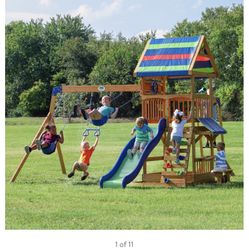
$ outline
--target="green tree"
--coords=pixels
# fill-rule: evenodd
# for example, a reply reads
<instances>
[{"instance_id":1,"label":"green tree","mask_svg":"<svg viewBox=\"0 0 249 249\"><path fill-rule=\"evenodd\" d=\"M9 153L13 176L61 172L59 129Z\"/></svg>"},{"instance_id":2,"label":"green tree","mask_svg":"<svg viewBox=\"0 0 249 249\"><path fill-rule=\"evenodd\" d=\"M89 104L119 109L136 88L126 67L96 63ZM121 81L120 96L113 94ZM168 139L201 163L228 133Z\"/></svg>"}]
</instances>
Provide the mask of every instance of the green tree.
<instances>
[{"instance_id":1,"label":"green tree","mask_svg":"<svg viewBox=\"0 0 249 249\"><path fill-rule=\"evenodd\" d=\"M25 23L20 21L11 23L6 26L6 95L9 95L6 99L6 108L7 112L14 109L17 105L19 101L19 95L25 90L29 88L33 85L33 82L40 79L45 82L49 82L49 66L46 53L44 49L44 45L42 37L42 33L43 29L42 22L38 20L39 21L32 21L29 23Z\"/></svg>"},{"instance_id":2,"label":"green tree","mask_svg":"<svg viewBox=\"0 0 249 249\"><path fill-rule=\"evenodd\" d=\"M243 119L243 5L234 5L230 8L226 7L208 8L202 13L202 17L199 21L189 22L186 18L181 22L176 24L172 30L165 36L174 36L178 37L182 36L205 35L208 41L211 50L215 58L216 63L220 73L220 78L216 80L216 94L220 97L226 116L229 116L235 119ZM175 87L179 90L181 89L181 85Z\"/></svg>"},{"instance_id":3,"label":"green tree","mask_svg":"<svg viewBox=\"0 0 249 249\"><path fill-rule=\"evenodd\" d=\"M37 81L36 83L35 81L33 86L27 90L23 91L20 96L20 101L18 105L18 108L23 116L31 116L46 115L49 104L50 97L47 93L48 91L47 86L48 85L41 81Z\"/></svg>"},{"instance_id":4,"label":"green tree","mask_svg":"<svg viewBox=\"0 0 249 249\"><path fill-rule=\"evenodd\" d=\"M128 40L124 39L120 33L118 37L113 43L110 47L111 48L103 53L97 62L90 75L90 83L103 85L108 84L130 84L135 83L137 79L133 76L133 72L143 49L143 45L138 39L134 38ZM137 102L133 102L126 105L120 112L120 116L128 116L132 115L132 112L136 112L138 110L135 110L138 104ZM123 95L117 101L112 104L119 105L125 103L131 99L133 94L129 93Z\"/></svg>"},{"instance_id":5,"label":"green tree","mask_svg":"<svg viewBox=\"0 0 249 249\"><path fill-rule=\"evenodd\" d=\"M56 54L58 62L59 70L64 73L64 75L67 79L68 82L73 81L79 78L86 81L92 69L96 62L97 58L96 52L90 47L88 43L84 42L83 38L75 37L77 38L72 38L65 41L59 49L58 49Z\"/></svg>"}]
</instances>

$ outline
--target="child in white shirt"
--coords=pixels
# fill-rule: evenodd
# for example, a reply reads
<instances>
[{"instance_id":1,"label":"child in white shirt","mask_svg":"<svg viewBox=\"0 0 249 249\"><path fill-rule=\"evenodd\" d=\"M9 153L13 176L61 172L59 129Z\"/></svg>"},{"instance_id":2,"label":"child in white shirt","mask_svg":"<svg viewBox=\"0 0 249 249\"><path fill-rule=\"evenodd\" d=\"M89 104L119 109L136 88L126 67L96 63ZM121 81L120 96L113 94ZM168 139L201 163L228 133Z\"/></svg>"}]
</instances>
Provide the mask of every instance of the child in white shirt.
<instances>
[{"instance_id":1,"label":"child in white shirt","mask_svg":"<svg viewBox=\"0 0 249 249\"><path fill-rule=\"evenodd\" d=\"M187 119L183 119L183 115L185 114L177 109L174 112L173 120L172 122L172 126L171 139L173 147L172 153L174 153L176 154L176 158L175 163L178 164L180 163L179 156L180 152L180 148L181 140L183 136L184 126L192 117L192 110L191 110L188 118Z\"/></svg>"}]
</instances>

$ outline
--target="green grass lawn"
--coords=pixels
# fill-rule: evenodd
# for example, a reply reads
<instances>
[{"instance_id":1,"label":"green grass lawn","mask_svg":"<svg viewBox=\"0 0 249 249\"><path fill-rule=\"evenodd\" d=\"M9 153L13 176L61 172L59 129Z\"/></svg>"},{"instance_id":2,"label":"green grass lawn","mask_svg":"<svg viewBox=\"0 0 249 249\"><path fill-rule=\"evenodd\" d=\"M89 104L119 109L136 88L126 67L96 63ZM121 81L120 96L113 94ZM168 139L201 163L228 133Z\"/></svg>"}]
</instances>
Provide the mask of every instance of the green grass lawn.
<instances>
[{"instance_id":1,"label":"green grass lawn","mask_svg":"<svg viewBox=\"0 0 249 249\"><path fill-rule=\"evenodd\" d=\"M243 122L225 122L224 127L229 131L225 137L227 157L236 175L232 178L232 182L219 186L215 184L209 185L200 185L192 187L167 189L163 188L142 188L129 186L125 189L100 189L98 183L100 177L111 169L120 152L130 137L129 133L134 123L109 123L101 128L100 143L92 157L90 169L90 176L86 181L81 182L79 173L71 180L61 173L57 153L47 157L39 152L32 152L14 184L8 183L23 154L23 147L30 142L41 123L41 119L20 118L20 119L6 119L6 229L243 229ZM69 171L73 162L79 158L79 144L81 140L81 135L87 124L74 123L66 126L64 131L65 137L65 143L62 147L67 170ZM150 171L161 170L162 162L149 163ZM159 146L152 154L157 154L163 149ZM58 123L58 129L63 128L63 123ZM93 143L95 137L91 136L89 140Z\"/></svg>"}]
</instances>

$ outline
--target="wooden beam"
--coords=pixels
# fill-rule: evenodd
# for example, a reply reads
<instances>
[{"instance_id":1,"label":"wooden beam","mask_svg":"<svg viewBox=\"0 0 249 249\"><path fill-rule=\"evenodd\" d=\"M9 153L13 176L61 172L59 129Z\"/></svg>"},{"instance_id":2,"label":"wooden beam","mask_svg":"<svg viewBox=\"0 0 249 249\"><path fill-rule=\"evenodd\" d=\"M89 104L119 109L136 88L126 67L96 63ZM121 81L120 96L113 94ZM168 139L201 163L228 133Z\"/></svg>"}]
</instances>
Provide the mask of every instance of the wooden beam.
<instances>
[{"instance_id":1,"label":"wooden beam","mask_svg":"<svg viewBox=\"0 0 249 249\"><path fill-rule=\"evenodd\" d=\"M53 116L55 109L57 98L57 96L53 96L53 94L51 98L49 112L51 113L51 117L53 117Z\"/></svg>"},{"instance_id":2,"label":"wooden beam","mask_svg":"<svg viewBox=\"0 0 249 249\"><path fill-rule=\"evenodd\" d=\"M59 141L57 144L57 151L59 158L61 169L63 174L66 174L66 169L64 161L63 156L60 145Z\"/></svg>"},{"instance_id":3,"label":"wooden beam","mask_svg":"<svg viewBox=\"0 0 249 249\"><path fill-rule=\"evenodd\" d=\"M143 165L143 175L147 174L147 162L145 161Z\"/></svg>"},{"instance_id":4,"label":"wooden beam","mask_svg":"<svg viewBox=\"0 0 249 249\"><path fill-rule=\"evenodd\" d=\"M161 95L158 94L154 95L141 95L142 100L153 99L164 99L165 100L166 99L166 95L165 94Z\"/></svg>"},{"instance_id":5,"label":"wooden beam","mask_svg":"<svg viewBox=\"0 0 249 249\"><path fill-rule=\"evenodd\" d=\"M66 170L64 161L63 156L61 149L60 143L58 142L56 147L57 149L57 153L58 155L61 168L63 174L66 174ZM50 112L52 116L51 119L51 120L55 125L55 122L53 116L53 115L55 111L55 109L57 98L56 96L52 96L51 98L50 107Z\"/></svg>"},{"instance_id":6,"label":"wooden beam","mask_svg":"<svg viewBox=\"0 0 249 249\"><path fill-rule=\"evenodd\" d=\"M195 146L195 140L194 142L195 136L194 134L195 130L195 119L196 115L194 106L194 102L195 86L195 78L196 77L192 76L191 81L191 96L192 110L193 110L191 122L192 134L191 133L192 137L191 139L192 147L192 168L195 173L195 159L196 155Z\"/></svg>"},{"instance_id":7,"label":"wooden beam","mask_svg":"<svg viewBox=\"0 0 249 249\"><path fill-rule=\"evenodd\" d=\"M196 59L201 49L201 47L203 43L204 39L204 38L203 34L200 39L196 49L195 52L194 56L192 58L189 69L189 73L191 76L193 68L196 61Z\"/></svg>"},{"instance_id":8,"label":"wooden beam","mask_svg":"<svg viewBox=\"0 0 249 249\"><path fill-rule=\"evenodd\" d=\"M212 77L216 77L218 76L214 73L210 73L209 74L207 73L206 73L202 72L204 73L200 72L192 72L192 76L193 75L196 77L207 77L205 78Z\"/></svg>"},{"instance_id":9,"label":"wooden beam","mask_svg":"<svg viewBox=\"0 0 249 249\"><path fill-rule=\"evenodd\" d=\"M136 74L138 70L139 66L141 62L148 47L150 43L151 39L150 38L147 42L145 47L140 57L135 69L133 74L134 76L135 78L136 76Z\"/></svg>"},{"instance_id":10,"label":"wooden beam","mask_svg":"<svg viewBox=\"0 0 249 249\"><path fill-rule=\"evenodd\" d=\"M66 85L62 85L62 92L65 93L72 93L91 92L100 92L98 88L99 88L99 85L86 85L78 86ZM140 92L141 88L139 84L130 84L128 85L104 85L105 89L104 92Z\"/></svg>"},{"instance_id":11,"label":"wooden beam","mask_svg":"<svg viewBox=\"0 0 249 249\"><path fill-rule=\"evenodd\" d=\"M219 72L213 56L206 40L206 38L204 38L204 42L205 48L207 51L209 55L211 64L212 64L212 68L213 67L216 74L216 77L219 77Z\"/></svg>"},{"instance_id":12,"label":"wooden beam","mask_svg":"<svg viewBox=\"0 0 249 249\"><path fill-rule=\"evenodd\" d=\"M211 119L213 116L213 107L212 109L213 105L213 91L212 82L212 78L210 77L208 78L209 90L209 94L208 98L209 96L209 100L210 106L209 104L209 109L208 114L209 112Z\"/></svg>"},{"instance_id":13,"label":"wooden beam","mask_svg":"<svg viewBox=\"0 0 249 249\"><path fill-rule=\"evenodd\" d=\"M164 156L155 156L151 157L148 157L146 161L153 161L164 160Z\"/></svg>"}]
</instances>

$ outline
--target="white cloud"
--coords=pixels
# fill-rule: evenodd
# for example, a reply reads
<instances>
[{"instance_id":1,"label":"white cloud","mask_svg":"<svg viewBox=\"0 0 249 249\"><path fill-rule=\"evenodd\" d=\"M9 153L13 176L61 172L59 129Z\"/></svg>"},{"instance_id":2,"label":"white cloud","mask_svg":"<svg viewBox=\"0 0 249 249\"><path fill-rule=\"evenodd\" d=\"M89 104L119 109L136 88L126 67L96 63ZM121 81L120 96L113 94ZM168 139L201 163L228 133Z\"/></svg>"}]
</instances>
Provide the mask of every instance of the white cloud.
<instances>
[{"instance_id":1,"label":"white cloud","mask_svg":"<svg viewBox=\"0 0 249 249\"><path fill-rule=\"evenodd\" d=\"M202 3L203 5L204 0L197 0L192 6L193 9L197 9L197 8L201 7Z\"/></svg>"},{"instance_id":2,"label":"white cloud","mask_svg":"<svg viewBox=\"0 0 249 249\"><path fill-rule=\"evenodd\" d=\"M156 38L161 38L165 37L163 35L167 33L168 32L169 32L168 30L158 29L147 29L149 30L145 30L140 32L136 35L138 37L140 35L145 35L147 33L151 33L151 32L156 30Z\"/></svg>"},{"instance_id":3,"label":"white cloud","mask_svg":"<svg viewBox=\"0 0 249 249\"><path fill-rule=\"evenodd\" d=\"M42 13L23 12L7 12L5 18L6 16L6 23L8 23L12 21L22 20L25 21L30 21L32 19L37 19L39 18L45 20L43 21L47 21L51 18L50 17L48 14Z\"/></svg>"},{"instance_id":4,"label":"white cloud","mask_svg":"<svg viewBox=\"0 0 249 249\"><path fill-rule=\"evenodd\" d=\"M82 16L89 21L100 19L112 16L120 11L123 3L123 0L111 0L113 1L109 4L104 4L98 9L93 8L90 6L86 4L83 4L78 7L79 8L71 12L71 13L73 16L80 15Z\"/></svg>"},{"instance_id":5,"label":"white cloud","mask_svg":"<svg viewBox=\"0 0 249 249\"><path fill-rule=\"evenodd\" d=\"M40 0L39 3L40 1L40 5L47 6L49 6L51 4L52 0Z\"/></svg>"}]
</instances>

